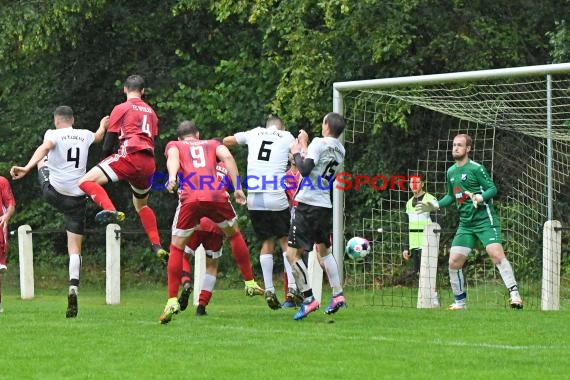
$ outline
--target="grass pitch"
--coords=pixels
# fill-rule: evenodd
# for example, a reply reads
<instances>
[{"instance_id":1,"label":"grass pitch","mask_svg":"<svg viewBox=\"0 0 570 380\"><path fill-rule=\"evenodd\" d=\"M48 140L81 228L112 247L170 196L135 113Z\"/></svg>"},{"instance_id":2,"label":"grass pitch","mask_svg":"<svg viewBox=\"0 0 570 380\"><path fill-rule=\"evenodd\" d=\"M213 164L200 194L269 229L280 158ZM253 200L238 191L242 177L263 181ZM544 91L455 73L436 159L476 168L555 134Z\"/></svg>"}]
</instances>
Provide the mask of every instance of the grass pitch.
<instances>
[{"instance_id":1,"label":"grass pitch","mask_svg":"<svg viewBox=\"0 0 570 380\"><path fill-rule=\"evenodd\" d=\"M122 292L120 306L105 305L104 290L85 287L79 293L79 316L75 319L65 319L66 290L36 290L36 299L23 301L15 291L4 293L5 312L0 315L0 337L3 349L0 355L0 379L160 379L164 378L213 379L445 379L458 378L481 379L525 379L568 378L567 360L570 355L570 319L567 312L512 311L504 308L450 312L443 309L423 310L365 305L364 296L346 293L349 306L332 317L323 314L321 309L301 321L293 321L294 309L270 310L261 297L248 298L239 290L216 290L206 317L196 317L192 306L176 316L169 325L159 325L158 318L166 301L166 288L130 289Z\"/></svg>"}]
</instances>

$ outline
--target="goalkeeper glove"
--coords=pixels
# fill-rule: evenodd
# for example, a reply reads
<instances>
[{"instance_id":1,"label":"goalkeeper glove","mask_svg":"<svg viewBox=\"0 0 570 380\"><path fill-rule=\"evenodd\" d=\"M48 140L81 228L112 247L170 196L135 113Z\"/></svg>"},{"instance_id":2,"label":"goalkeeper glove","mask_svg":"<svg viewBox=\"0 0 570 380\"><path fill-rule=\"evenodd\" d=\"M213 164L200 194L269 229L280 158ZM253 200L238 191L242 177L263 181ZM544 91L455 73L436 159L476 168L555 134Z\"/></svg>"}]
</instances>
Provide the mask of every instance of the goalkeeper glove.
<instances>
[{"instance_id":1,"label":"goalkeeper glove","mask_svg":"<svg viewBox=\"0 0 570 380\"><path fill-rule=\"evenodd\" d=\"M474 208L477 208L480 203L483 203L483 198L481 194L475 194L471 192L467 191L465 191L464 194L468 195L471 199L473 203Z\"/></svg>"},{"instance_id":2,"label":"goalkeeper glove","mask_svg":"<svg viewBox=\"0 0 570 380\"><path fill-rule=\"evenodd\" d=\"M431 201L418 203L415 207L415 211L418 212L431 212L435 211L439 209L439 204L437 200L433 200Z\"/></svg>"}]
</instances>

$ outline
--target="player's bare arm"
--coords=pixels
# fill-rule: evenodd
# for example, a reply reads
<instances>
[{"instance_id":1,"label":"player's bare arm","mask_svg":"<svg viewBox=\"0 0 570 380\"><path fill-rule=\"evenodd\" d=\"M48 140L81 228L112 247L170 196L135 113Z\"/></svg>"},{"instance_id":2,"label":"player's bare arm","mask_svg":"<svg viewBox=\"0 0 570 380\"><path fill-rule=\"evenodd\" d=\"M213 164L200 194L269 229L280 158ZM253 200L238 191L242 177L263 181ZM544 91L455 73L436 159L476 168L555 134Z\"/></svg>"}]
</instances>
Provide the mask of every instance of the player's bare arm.
<instances>
[{"instance_id":1,"label":"player's bare arm","mask_svg":"<svg viewBox=\"0 0 570 380\"><path fill-rule=\"evenodd\" d=\"M237 139L234 137L236 136L228 136L223 138L223 143L225 146L230 146L237 145Z\"/></svg>"},{"instance_id":2,"label":"player's bare arm","mask_svg":"<svg viewBox=\"0 0 570 380\"><path fill-rule=\"evenodd\" d=\"M300 146L301 150L300 153L304 152L302 151L306 152L308 147L309 137L306 131L301 129L297 138L297 141Z\"/></svg>"},{"instance_id":3,"label":"player's bare arm","mask_svg":"<svg viewBox=\"0 0 570 380\"><path fill-rule=\"evenodd\" d=\"M216 154L217 158L225 164L228 172L229 177L235 190L234 193L234 197L237 203L241 205L246 204L246 199L245 195L242 190L238 189L238 180L237 180L239 173L235 160L232 155L228 148L224 145L219 145L216 149Z\"/></svg>"},{"instance_id":4,"label":"player's bare arm","mask_svg":"<svg viewBox=\"0 0 570 380\"><path fill-rule=\"evenodd\" d=\"M42 143L36 150L32 156L29 161L24 167L18 166L14 166L9 170L13 180L22 179L24 176L42 160L55 145L52 141L48 140Z\"/></svg>"},{"instance_id":5,"label":"player's bare arm","mask_svg":"<svg viewBox=\"0 0 570 380\"><path fill-rule=\"evenodd\" d=\"M94 143L98 143L102 141L109 126L109 116L106 116L101 119L99 127L95 133L94 139Z\"/></svg>"},{"instance_id":6,"label":"player's bare arm","mask_svg":"<svg viewBox=\"0 0 570 380\"><path fill-rule=\"evenodd\" d=\"M180 160L178 148L174 147L170 147L167 152L167 157L168 155L166 166L167 164L167 169L169 177L168 182L166 188L168 192L172 193L176 190L177 184L177 175L180 168Z\"/></svg>"},{"instance_id":7,"label":"player's bare arm","mask_svg":"<svg viewBox=\"0 0 570 380\"><path fill-rule=\"evenodd\" d=\"M7 207L5 213L1 216L0 217L0 229L1 229L5 228L11 218L15 213L15 205L11 205Z\"/></svg>"}]
</instances>

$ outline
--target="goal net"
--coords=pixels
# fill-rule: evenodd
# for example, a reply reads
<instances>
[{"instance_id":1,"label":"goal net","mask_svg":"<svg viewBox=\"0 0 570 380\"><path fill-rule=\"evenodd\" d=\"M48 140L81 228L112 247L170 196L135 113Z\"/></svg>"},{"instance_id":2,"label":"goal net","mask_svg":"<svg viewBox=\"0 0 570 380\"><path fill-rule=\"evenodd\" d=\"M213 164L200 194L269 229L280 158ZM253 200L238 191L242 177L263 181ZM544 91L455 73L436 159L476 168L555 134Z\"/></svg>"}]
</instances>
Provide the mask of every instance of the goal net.
<instances>
[{"instance_id":1,"label":"goal net","mask_svg":"<svg viewBox=\"0 0 570 380\"><path fill-rule=\"evenodd\" d=\"M474 139L470 159L485 165L499 191L493 202L501 221L505 251L512 265L527 309L540 309L545 288L553 289L562 309L570 309L570 267L566 246L570 201L570 64L539 66L351 82L335 83L334 110L345 115L347 126L344 137L347 154L344 171L355 174L392 176L421 174L425 180L426 190L439 199L446 193L445 173L453 163L451 155L452 139L459 133L467 133ZM343 245L351 236L362 236L371 241L371 252L361 263L346 259L343 265L345 287L363 291L369 304L416 308L419 281L410 263L402 259L402 248L408 237L406 203L412 194L406 183L405 187L390 184L382 191L369 186L347 191L334 190L334 255L343 263ZM508 294L498 272L481 246L469 254L464 270L470 307L508 307ZM459 218L453 205L436 215L440 226L436 277L430 279L442 305L452 302L447 265L449 250ZM562 227L551 231L547 238L563 241L552 264L543 260L544 224L552 220L559 221ZM400 157L408 165L398 173L383 172L399 163L385 164L381 159Z\"/></svg>"}]
</instances>

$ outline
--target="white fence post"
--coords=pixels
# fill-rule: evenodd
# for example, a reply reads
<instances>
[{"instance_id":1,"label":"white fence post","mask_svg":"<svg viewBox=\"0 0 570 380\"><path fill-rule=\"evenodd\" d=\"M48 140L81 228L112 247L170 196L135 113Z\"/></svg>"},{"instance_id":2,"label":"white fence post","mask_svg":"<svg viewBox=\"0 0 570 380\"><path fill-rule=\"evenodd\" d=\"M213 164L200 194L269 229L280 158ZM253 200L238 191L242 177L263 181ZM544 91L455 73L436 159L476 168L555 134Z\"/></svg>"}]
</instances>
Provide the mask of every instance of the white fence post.
<instances>
[{"instance_id":1,"label":"white fence post","mask_svg":"<svg viewBox=\"0 0 570 380\"><path fill-rule=\"evenodd\" d=\"M199 297L204 278L205 273L206 269L206 256L204 247L201 245L194 251L194 270L193 303L196 307L199 302Z\"/></svg>"},{"instance_id":2,"label":"white fence post","mask_svg":"<svg viewBox=\"0 0 570 380\"><path fill-rule=\"evenodd\" d=\"M19 264L20 262L20 283L21 299L30 299L34 298L34 281L33 258L33 253L32 230L30 225L23 225L18 228Z\"/></svg>"},{"instance_id":3,"label":"white fence post","mask_svg":"<svg viewBox=\"0 0 570 380\"><path fill-rule=\"evenodd\" d=\"M118 224L109 224L106 228L106 303L110 305L120 304L120 257L121 229Z\"/></svg>"},{"instance_id":4,"label":"white fence post","mask_svg":"<svg viewBox=\"0 0 570 380\"><path fill-rule=\"evenodd\" d=\"M439 306L439 301L437 300L436 287L437 268L438 260L440 232L434 232L434 230L441 230L439 224L435 223L430 223L424 229L424 235L422 249L420 268L419 286L418 291L417 308L433 308Z\"/></svg>"},{"instance_id":5,"label":"white fence post","mask_svg":"<svg viewBox=\"0 0 570 380\"><path fill-rule=\"evenodd\" d=\"M559 221L554 220L545 222L543 229L543 256L541 306L541 310L559 310L560 302L560 280L561 258L561 235L560 230L555 230L562 227Z\"/></svg>"}]
</instances>

